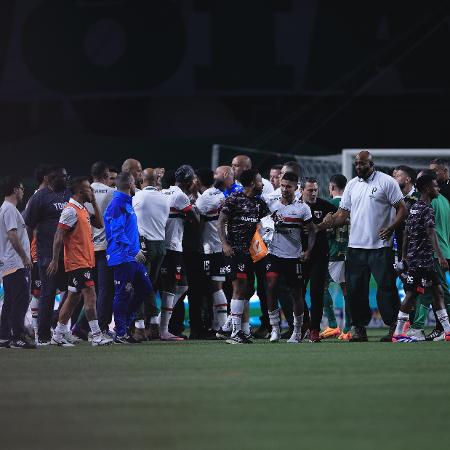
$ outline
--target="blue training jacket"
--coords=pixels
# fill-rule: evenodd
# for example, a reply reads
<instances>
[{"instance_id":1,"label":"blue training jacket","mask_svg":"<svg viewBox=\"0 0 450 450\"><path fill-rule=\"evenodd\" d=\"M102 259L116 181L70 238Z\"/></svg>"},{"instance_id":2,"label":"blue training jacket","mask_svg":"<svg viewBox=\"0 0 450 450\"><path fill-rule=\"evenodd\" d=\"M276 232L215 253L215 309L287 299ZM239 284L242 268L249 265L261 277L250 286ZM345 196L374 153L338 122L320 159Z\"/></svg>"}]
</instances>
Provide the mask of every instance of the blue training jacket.
<instances>
[{"instance_id":1,"label":"blue training jacket","mask_svg":"<svg viewBox=\"0 0 450 450\"><path fill-rule=\"evenodd\" d=\"M104 221L107 243L106 258L109 266L115 266L124 263L135 261L135 257L140 249L139 236L136 216L132 204L132 197L119 191L116 191L111 202L108 206L104 214Z\"/></svg>"}]
</instances>

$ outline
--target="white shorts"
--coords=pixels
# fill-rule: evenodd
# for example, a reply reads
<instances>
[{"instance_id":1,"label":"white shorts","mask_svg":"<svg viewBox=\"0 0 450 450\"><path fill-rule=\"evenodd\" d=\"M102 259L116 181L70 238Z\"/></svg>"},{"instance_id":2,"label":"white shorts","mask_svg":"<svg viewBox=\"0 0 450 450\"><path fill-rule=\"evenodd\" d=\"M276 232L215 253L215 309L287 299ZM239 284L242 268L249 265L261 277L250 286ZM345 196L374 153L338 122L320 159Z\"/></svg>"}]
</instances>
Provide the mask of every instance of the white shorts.
<instances>
[{"instance_id":1,"label":"white shorts","mask_svg":"<svg viewBox=\"0 0 450 450\"><path fill-rule=\"evenodd\" d=\"M329 275L332 281L338 283L344 283L345 281L345 261L330 261L328 267L328 269Z\"/></svg>"}]
</instances>

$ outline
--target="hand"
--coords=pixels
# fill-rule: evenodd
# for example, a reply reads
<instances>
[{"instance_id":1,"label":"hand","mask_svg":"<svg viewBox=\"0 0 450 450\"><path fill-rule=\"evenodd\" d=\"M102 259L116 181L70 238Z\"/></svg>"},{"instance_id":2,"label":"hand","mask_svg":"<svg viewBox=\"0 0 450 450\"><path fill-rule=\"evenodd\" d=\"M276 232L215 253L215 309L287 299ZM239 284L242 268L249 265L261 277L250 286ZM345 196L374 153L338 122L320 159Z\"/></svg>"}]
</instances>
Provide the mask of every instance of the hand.
<instances>
[{"instance_id":1,"label":"hand","mask_svg":"<svg viewBox=\"0 0 450 450\"><path fill-rule=\"evenodd\" d=\"M379 234L379 236L382 240L386 240L390 238L393 232L393 230L389 227L384 228L380 229Z\"/></svg>"},{"instance_id":2,"label":"hand","mask_svg":"<svg viewBox=\"0 0 450 450\"><path fill-rule=\"evenodd\" d=\"M333 213L329 212L324 218L321 224L319 224L319 227L322 229L326 227L327 228L332 228L333 226L334 219L333 218Z\"/></svg>"},{"instance_id":3,"label":"hand","mask_svg":"<svg viewBox=\"0 0 450 450\"><path fill-rule=\"evenodd\" d=\"M304 262L308 261L310 258L310 252L311 251L307 250L303 252L300 257L301 261Z\"/></svg>"},{"instance_id":4,"label":"hand","mask_svg":"<svg viewBox=\"0 0 450 450\"><path fill-rule=\"evenodd\" d=\"M234 256L234 252L230 244L226 243L224 244L223 245L223 253L228 257Z\"/></svg>"},{"instance_id":5,"label":"hand","mask_svg":"<svg viewBox=\"0 0 450 450\"><path fill-rule=\"evenodd\" d=\"M138 263L145 263L146 259L146 257L143 251L142 250L138 250L140 251L136 254L135 259Z\"/></svg>"},{"instance_id":6,"label":"hand","mask_svg":"<svg viewBox=\"0 0 450 450\"><path fill-rule=\"evenodd\" d=\"M47 269L47 275L50 277L52 277L57 273L59 264L58 261L59 260L54 260L52 259Z\"/></svg>"},{"instance_id":7,"label":"hand","mask_svg":"<svg viewBox=\"0 0 450 450\"><path fill-rule=\"evenodd\" d=\"M439 264L442 270L446 272L448 269L449 271L449 266L447 261L446 259L442 257L438 257Z\"/></svg>"},{"instance_id":8,"label":"hand","mask_svg":"<svg viewBox=\"0 0 450 450\"><path fill-rule=\"evenodd\" d=\"M26 256L22 259L23 265L24 263L24 268L27 269L31 270L33 266L33 264L29 257L27 256Z\"/></svg>"}]
</instances>

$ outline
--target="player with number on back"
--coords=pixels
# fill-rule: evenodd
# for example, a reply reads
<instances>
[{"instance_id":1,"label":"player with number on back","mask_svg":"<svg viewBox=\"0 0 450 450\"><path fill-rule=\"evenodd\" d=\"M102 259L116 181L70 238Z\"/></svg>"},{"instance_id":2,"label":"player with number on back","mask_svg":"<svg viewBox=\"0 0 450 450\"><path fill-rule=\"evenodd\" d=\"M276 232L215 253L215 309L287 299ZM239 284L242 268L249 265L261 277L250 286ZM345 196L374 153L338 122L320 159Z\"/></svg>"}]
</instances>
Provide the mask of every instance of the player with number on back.
<instances>
[{"instance_id":1,"label":"player with number on back","mask_svg":"<svg viewBox=\"0 0 450 450\"><path fill-rule=\"evenodd\" d=\"M450 325L443 299L443 290L433 266L433 250L436 252L440 266L444 271L448 270L448 262L444 257L439 246L435 229L435 223L434 212L431 206L431 200L437 197L439 193L439 188L435 176L426 174L418 178L416 185L421 197L411 208L406 224L403 252L403 259L407 266L406 282L404 283L406 295L399 312L395 331L392 338L392 342L415 342L414 336L403 334L403 328L406 322L419 294L424 294L426 287L431 287L433 294L433 302L437 317L444 329L446 341L450 341Z\"/></svg>"},{"instance_id":2,"label":"player with number on back","mask_svg":"<svg viewBox=\"0 0 450 450\"><path fill-rule=\"evenodd\" d=\"M301 260L307 260L314 246L315 240L315 232L310 208L301 200L296 200L295 193L298 183L298 176L293 173L286 173L281 180L281 199L275 202L271 202L270 207L274 224L274 231L273 238L270 244L268 260L266 267L267 285L267 298L270 323L272 327L270 342L278 342L281 336L280 325L280 312L277 306L276 291L279 274L284 274L287 283L291 290L294 306L294 329L288 343L301 343L301 329L303 322L304 302L301 272ZM303 225L308 228L308 247L302 256L301 235Z\"/></svg>"}]
</instances>

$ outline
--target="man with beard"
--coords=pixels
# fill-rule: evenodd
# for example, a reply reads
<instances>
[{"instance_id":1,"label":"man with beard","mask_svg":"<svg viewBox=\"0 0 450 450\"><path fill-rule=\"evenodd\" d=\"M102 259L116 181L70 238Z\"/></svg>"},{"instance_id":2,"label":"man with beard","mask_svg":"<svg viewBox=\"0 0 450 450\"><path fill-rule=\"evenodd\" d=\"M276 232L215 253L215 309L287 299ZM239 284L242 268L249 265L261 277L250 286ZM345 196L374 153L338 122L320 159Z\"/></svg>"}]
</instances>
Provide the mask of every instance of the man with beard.
<instances>
[{"instance_id":1,"label":"man with beard","mask_svg":"<svg viewBox=\"0 0 450 450\"><path fill-rule=\"evenodd\" d=\"M58 266L59 270L51 276L47 276L47 268L53 256L52 245L62 211L70 198L70 193L66 187L68 176L65 168L59 165L54 165L49 169L47 186L37 191L30 199L23 216L28 229L29 238L32 238L35 229L37 233L37 248L39 275L41 282L41 288L38 312L38 345L50 345L51 333L51 328L54 309L56 290L67 291L67 280L64 272L63 257L63 252L59 254L60 262Z\"/></svg>"},{"instance_id":2,"label":"man with beard","mask_svg":"<svg viewBox=\"0 0 450 450\"><path fill-rule=\"evenodd\" d=\"M301 261L308 261L316 239L310 208L304 202L295 198L298 182L298 177L293 173L286 173L281 180L282 199L271 203L270 208L274 222L274 235L269 247L268 263L266 265L267 287L267 299L270 321L272 327L270 342L277 342L281 339L280 322L280 314L276 293L279 275L284 273L286 284L290 287L294 305L294 313L293 317L294 329L288 343L301 343L301 328L303 323L304 303L304 291L302 281ZM308 248L302 253L301 238L301 230L303 226L308 228Z\"/></svg>"},{"instance_id":3,"label":"man with beard","mask_svg":"<svg viewBox=\"0 0 450 450\"><path fill-rule=\"evenodd\" d=\"M354 164L357 175L347 184L338 210L335 214L327 216L318 228L324 229L342 226L350 218L350 232L348 253L346 263L346 283L354 333L349 342L368 342L366 327L371 319L369 304L369 286L370 276L372 273L377 284L377 302L383 321L390 327L389 334L382 338L382 342L391 342L400 303L395 283L396 276L393 267L394 261L391 238L393 233L406 218L407 212L402 193L396 181L391 177L375 169L372 155L367 151L361 151L356 155ZM395 209L395 217L392 216Z\"/></svg>"},{"instance_id":4,"label":"man with beard","mask_svg":"<svg viewBox=\"0 0 450 450\"><path fill-rule=\"evenodd\" d=\"M320 325L323 314L323 306L324 292L328 273L329 253L329 249L326 230L321 229L316 233L314 246L312 250L310 258L303 263L303 274L304 292L306 292L308 282L310 282L310 289L311 307L309 329L309 338L310 342L316 343L320 342ZM302 199L309 207L311 211L313 223L318 226L328 214L336 212L337 208L330 203L318 197L318 181L314 178L306 178L302 183ZM305 228L305 235L308 236L309 230Z\"/></svg>"},{"instance_id":5,"label":"man with beard","mask_svg":"<svg viewBox=\"0 0 450 450\"><path fill-rule=\"evenodd\" d=\"M447 160L438 158L434 159L430 162L429 169L431 170L436 174L438 185L440 189L440 194L443 195L450 203L450 185L449 164Z\"/></svg>"},{"instance_id":6,"label":"man with beard","mask_svg":"<svg viewBox=\"0 0 450 450\"><path fill-rule=\"evenodd\" d=\"M141 163L137 160L131 158L124 161L122 165L122 172L125 172L129 174L133 177L137 191L141 189L143 180L142 176L142 172L143 172Z\"/></svg>"},{"instance_id":7,"label":"man with beard","mask_svg":"<svg viewBox=\"0 0 450 450\"><path fill-rule=\"evenodd\" d=\"M245 189L241 192L233 194L226 199L219 216L218 231L225 256L232 257L233 296L231 301L232 331L231 336L226 342L232 344L247 344L252 342L244 333L242 329L242 318L249 289L248 280L253 274L253 262L250 255L250 245L260 220L270 213L265 202L259 198L262 192L263 185L261 175L254 170L244 170L239 179Z\"/></svg>"},{"instance_id":8,"label":"man with beard","mask_svg":"<svg viewBox=\"0 0 450 450\"><path fill-rule=\"evenodd\" d=\"M223 290L223 284L226 280L226 276L228 271L229 263L224 256L223 249L218 233L218 227L219 211L225 200L223 192L225 189L225 179L228 173L232 173L231 167L223 166L217 168L214 174L214 185L205 190L197 199L196 204L203 225L202 229L204 271L209 280L209 289L211 293L213 301L213 330L219 330L225 324L227 316L227 299Z\"/></svg>"},{"instance_id":9,"label":"man with beard","mask_svg":"<svg viewBox=\"0 0 450 450\"><path fill-rule=\"evenodd\" d=\"M95 286L94 279L95 257L94 253L93 236L91 225L99 229L103 228L103 220L93 192L87 177L79 177L72 180L71 185L72 196L61 214L53 245L53 257L47 269L48 276L52 277L58 272L59 258L62 246L64 246L64 264L66 275L68 279L68 295L59 312L58 323L50 344L65 347L74 345L64 337L70 334L68 323L82 295L84 302L84 309L92 334L92 346L102 346L112 344L112 339L103 335L97 319ZM84 204L90 202L95 212L91 217Z\"/></svg>"}]
</instances>

